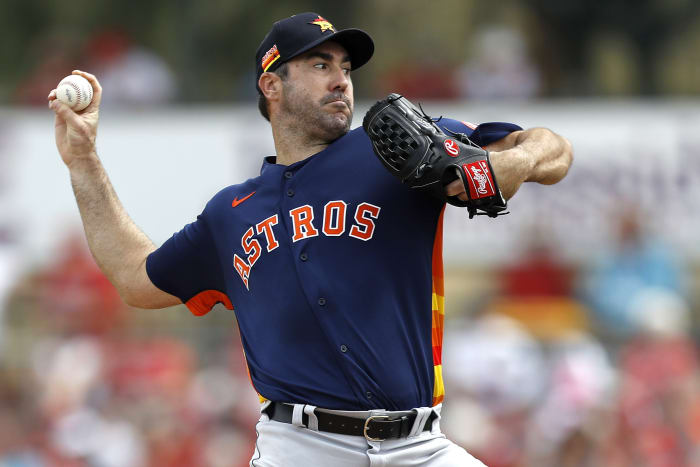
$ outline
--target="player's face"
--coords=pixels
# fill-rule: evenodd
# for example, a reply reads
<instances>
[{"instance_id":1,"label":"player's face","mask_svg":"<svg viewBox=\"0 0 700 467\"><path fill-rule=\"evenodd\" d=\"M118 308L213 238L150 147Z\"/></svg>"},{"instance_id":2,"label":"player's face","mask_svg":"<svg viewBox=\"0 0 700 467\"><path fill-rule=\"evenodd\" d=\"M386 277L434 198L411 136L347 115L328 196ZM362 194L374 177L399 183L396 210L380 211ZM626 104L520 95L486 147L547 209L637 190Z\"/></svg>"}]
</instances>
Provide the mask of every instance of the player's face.
<instances>
[{"instance_id":1,"label":"player's face","mask_svg":"<svg viewBox=\"0 0 700 467\"><path fill-rule=\"evenodd\" d=\"M330 142L348 132L352 121L353 109L353 89L350 74L351 65L349 56L345 48L334 42L329 41L318 46L289 62L289 76L283 83L283 90L280 109L289 114L309 136Z\"/></svg>"}]
</instances>

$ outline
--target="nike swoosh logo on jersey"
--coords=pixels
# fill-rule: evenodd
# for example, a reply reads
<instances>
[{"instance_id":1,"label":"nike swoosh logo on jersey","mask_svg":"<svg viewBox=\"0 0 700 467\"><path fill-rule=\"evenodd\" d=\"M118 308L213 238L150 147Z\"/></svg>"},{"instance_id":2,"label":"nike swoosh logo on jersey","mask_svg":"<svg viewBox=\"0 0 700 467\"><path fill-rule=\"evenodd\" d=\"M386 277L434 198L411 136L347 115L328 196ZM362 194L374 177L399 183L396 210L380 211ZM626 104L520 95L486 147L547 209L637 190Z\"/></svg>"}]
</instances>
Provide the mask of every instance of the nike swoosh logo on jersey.
<instances>
[{"instance_id":1,"label":"nike swoosh logo on jersey","mask_svg":"<svg viewBox=\"0 0 700 467\"><path fill-rule=\"evenodd\" d=\"M237 196L236 196L232 202L232 207L235 207L242 203L255 194L255 191L253 191L253 192L244 197L239 200Z\"/></svg>"}]
</instances>

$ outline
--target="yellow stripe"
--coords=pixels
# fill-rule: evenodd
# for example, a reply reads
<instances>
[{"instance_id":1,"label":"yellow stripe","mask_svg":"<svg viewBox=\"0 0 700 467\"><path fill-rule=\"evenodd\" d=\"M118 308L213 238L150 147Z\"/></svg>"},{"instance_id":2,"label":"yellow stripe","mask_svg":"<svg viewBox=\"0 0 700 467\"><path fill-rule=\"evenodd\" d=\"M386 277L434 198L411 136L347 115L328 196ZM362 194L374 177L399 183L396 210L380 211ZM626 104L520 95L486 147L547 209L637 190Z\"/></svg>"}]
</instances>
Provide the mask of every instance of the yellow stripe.
<instances>
[{"instance_id":1,"label":"yellow stripe","mask_svg":"<svg viewBox=\"0 0 700 467\"><path fill-rule=\"evenodd\" d=\"M442 374L442 365L434 365L434 385L433 402L433 406L441 403L444 398L444 386Z\"/></svg>"},{"instance_id":2,"label":"yellow stripe","mask_svg":"<svg viewBox=\"0 0 700 467\"><path fill-rule=\"evenodd\" d=\"M272 64L280 58L280 56L281 55L277 54L274 59L269 62L264 68L264 72L265 72L269 69Z\"/></svg>"},{"instance_id":3,"label":"yellow stripe","mask_svg":"<svg viewBox=\"0 0 700 467\"><path fill-rule=\"evenodd\" d=\"M438 310L442 316L443 314L444 316L444 304L445 300L444 296L438 295L437 293L433 292L432 297L432 309L434 310Z\"/></svg>"}]
</instances>

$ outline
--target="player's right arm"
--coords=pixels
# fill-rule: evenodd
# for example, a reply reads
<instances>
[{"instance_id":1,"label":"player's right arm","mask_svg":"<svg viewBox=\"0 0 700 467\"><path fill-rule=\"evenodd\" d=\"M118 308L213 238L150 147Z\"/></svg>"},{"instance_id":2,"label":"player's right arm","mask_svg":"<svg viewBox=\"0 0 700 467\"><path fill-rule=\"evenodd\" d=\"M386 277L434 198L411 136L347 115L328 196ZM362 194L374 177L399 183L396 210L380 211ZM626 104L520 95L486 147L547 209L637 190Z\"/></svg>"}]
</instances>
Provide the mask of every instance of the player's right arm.
<instances>
[{"instance_id":1,"label":"player's right arm","mask_svg":"<svg viewBox=\"0 0 700 467\"><path fill-rule=\"evenodd\" d=\"M150 279L146 271L146 257L157 248L135 224L126 212L117 195L97 154L95 144L102 88L94 75L78 71L73 71L91 82L94 93L93 99L89 106L79 114L56 99L55 89L49 95L49 108L55 112L55 135L57 147L63 161L69 170L72 185L91 252L99 267L116 288L124 301L129 305L141 308L162 308L182 303L180 299L157 288Z\"/></svg>"}]
</instances>

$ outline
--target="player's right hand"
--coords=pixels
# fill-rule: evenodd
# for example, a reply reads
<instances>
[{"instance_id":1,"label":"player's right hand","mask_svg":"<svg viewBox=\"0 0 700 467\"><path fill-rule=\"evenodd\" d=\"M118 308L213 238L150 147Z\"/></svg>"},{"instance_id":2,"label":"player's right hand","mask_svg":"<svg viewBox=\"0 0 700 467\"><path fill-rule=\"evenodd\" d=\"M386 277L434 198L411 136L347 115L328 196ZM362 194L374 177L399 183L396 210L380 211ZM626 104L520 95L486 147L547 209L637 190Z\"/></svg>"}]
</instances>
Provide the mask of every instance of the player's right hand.
<instances>
[{"instance_id":1,"label":"player's right hand","mask_svg":"<svg viewBox=\"0 0 700 467\"><path fill-rule=\"evenodd\" d=\"M64 163L70 168L73 162L77 160L96 157L95 145L102 89L98 81L94 75L77 70L73 70L72 74L80 75L90 82L93 88L93 97L91 103L83 110L77 113L56 98L56 89L52 90L48 95L49 107L55 114L55 133L56 145Z\"/></svg>"}]
</instances>

